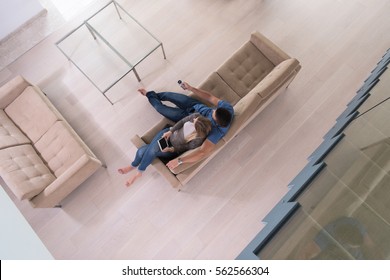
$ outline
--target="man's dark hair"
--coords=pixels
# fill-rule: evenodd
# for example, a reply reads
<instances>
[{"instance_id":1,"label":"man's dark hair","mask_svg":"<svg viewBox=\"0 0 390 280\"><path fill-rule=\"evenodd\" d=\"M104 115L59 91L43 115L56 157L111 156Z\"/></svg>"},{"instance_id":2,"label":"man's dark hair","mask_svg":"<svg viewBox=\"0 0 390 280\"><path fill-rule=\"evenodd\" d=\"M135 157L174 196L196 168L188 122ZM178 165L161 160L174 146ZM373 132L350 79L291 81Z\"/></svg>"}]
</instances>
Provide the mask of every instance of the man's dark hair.
<instances>
[{"instance_id":1,"label":"man's dark hair","mask_svg":"<svg viewBox=\"0 0 390 280\"><path fill-rule=\"evenodd\" d=\"M217 108L215 113L216 117L216 122L222 127L226 127L230 124L232 116L230 112L227 109L223 108Z\"/></svg>"}]
</instances>

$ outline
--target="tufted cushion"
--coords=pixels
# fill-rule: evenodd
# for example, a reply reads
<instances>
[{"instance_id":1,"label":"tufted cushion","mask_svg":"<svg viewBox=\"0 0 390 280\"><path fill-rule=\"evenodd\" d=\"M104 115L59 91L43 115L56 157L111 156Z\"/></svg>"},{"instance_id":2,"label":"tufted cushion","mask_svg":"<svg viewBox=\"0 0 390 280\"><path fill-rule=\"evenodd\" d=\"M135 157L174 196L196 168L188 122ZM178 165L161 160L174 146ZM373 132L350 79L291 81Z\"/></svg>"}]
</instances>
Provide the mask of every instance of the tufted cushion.
<instances>
[{"instance_id":1,"label":"tufted cushion","mask_svg":"<svg viewBox=\"0 0 390 280\"><path fill-rule=\"evenodd\" d=\"M39 193L55 180L55 177L44 164L31 145L21 145L0 150L0 175L8 186L19 200L30 199Z\"/></svg>"},{"instance_id":2,"label":"tufted cushion","mask_svg":"<svg viewBox=\"0 0 390 280\"><path fill-rule=\"evenodd\" d=\"M229 103L233 105L237 103L240 98L222 79L216 72L213 72L199 87L199 88L212 93L215 96L223 100L225 100L229 102Z\"/></svg>"},{"instance_id":3,"label":"tufted cushion","mask_svg":"<svg viewBox=\"0 0 390 280\"><path fill-rule=\"evenodd\" d=\"M52 172L58 177L62 174L72 165L83 155L86 154L81 144L80 144L62 121L57 121L41 138L36 144L35 142L35 147L42 157L47 163Z\"/></svg>"},{"instance_id":4,"label":"tufted cushion","mask_svg":"<svg viewBox=\"0 0 390 280\"><path fill-rule=\"evenodd\" d=\"M220 67L217 72L222 78L239 96L243 97L263 79L267 74L271 72L275 65L254 46L251 42L247 42Z\"/></svg>"},{"instance_id":5,"label":"tufted cushion","mask_svg":"<svg viewBox=\"0 0 390 280\"><path fill-rule=\"evenodd\" d=\"M0 110L0 149L22 144L26 144L30 143L29 139L24 135L8 117L3 110Z\"/></svg>"},{"instance_id":6,"label":"tufted cushion","mask_svg":"<svg viewBox=\"0 0 390 280\"><path fill-rule=\"evenodd\" d=\"M34 87L30 86L25 89L23 93L14 100L10 105L5 108L5 111L10 118L31 140L34 143L51 127L58 118L44 98L37 91Z\"/></svg>"}]
</instances>

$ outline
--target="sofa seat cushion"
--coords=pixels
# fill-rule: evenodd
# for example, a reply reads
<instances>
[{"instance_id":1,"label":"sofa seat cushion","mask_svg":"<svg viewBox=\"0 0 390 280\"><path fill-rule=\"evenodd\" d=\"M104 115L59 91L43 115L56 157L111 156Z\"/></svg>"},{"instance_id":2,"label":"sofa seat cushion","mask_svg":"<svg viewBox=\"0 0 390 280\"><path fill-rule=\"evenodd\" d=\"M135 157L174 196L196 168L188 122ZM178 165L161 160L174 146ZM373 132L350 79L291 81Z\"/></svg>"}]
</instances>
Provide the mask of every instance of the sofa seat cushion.
<instances>
[{"instance_id":1,"label":"sofa seat cushion","mask_svg":"<svg viewBox=\"0 0 390 280\"><path fill-rule=\"evenodd\" d=\"M271 72L275 65L254 46L251 42L247 42L222 65L217 71L217 72L222 78L239 96L243 97L261 81L267 74Z\"/></svg>"},{"instance_id":2,"label":"sofa seat cushion","mask_svg":"<svg viewBox=\"0 0 390 280\"><path fill-rule=\"evenodd\" d=\"M237 103L234 107L234 111L235 113L234 118L228 132L224 137L224 139L227 143L229 141L242 130L258 111L261 106L264 102L264 99L254 91L251 91Z\"/></svg>"},{"instance_id":3,"label":"sofa seat cushion","mask_svg":"<svg viewBox=\"0 0 390 280\"><path fill-rule=\"evenodd\" d=\"M13 192L17 198L21 200L26 199L30 199L38 194L46 188L51 183L55 180L55 177L46 166L31 145L21 145L0 150L0 175L8 186Z\"/></svg>"},{"instance_id":4,"label":"sofa seat cushion","mask_svg":"<svg viewBox=\"0 0 390 280\"><path fill-rule=\"evenodd\" d=\"M0 149L23 144L27 144L31 142L9 118L2 109L1 111L0 109Z\"/></svg>"},{"instance_id":5,"label":"sofa seat cushion","mask_svg":"<svg viewBox=\"0 0 390 280\"><path fill-rule=\"evenodd\" d=\"M254 89L262 98L267 98L277 90L283 85L285 84L287 80L291 78L299 69L299 62L295 58L291 58L282 62L273 69Z\"/></svg>"},{"instance_id":6,"label":"sofa seat cushion","mask_svg":"<svg viewBox=\"0 0 390 280\"><path fill-rule=\"evenodd\" d=\"M40 154L43 159L47 162L48 166L57 178L62 174L74 164L82 155L87 154L87 152L83 149L83 145L76 140L77 139L72 132L71 132L63 121L58 121L35 143L35 147Z\"/></svg>"},{"instance_id":7,"label":"sofa seat cushion","mask_svg":"<svg viewBox=\"0 0 390 280\"><path fill-rule=\"evenodd\" d=\"M37 89L32 86L29 86L9 105L5 109L5 111L10 118L29 138L34 144L59 118L52 109L52 105L47 103L43 97L41 92L40 94Z\"/></svg>"}]
</instances>

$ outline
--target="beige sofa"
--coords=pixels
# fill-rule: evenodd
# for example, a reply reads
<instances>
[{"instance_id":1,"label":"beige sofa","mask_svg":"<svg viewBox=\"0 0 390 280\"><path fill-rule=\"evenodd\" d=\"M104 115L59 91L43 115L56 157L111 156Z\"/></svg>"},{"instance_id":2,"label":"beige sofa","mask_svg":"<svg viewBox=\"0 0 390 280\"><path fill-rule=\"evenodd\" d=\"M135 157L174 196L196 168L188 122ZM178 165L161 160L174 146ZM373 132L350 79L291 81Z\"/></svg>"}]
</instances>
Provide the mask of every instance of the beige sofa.
<instances>
[{"instance_id":1,"label":"beige sofa","mask_svg":"<svg viewBox=\"0 0 390 280\"><path fill-rule=\"evenodd\" d=\"M0 88L0 175L6 184L19 200L27 199L35 207L51 207L58 206L63 199L96 171L102 164L75 132L40 89L32 85L19 75Z\"/></svg>"},{"instance_id":2,"label":"beige sofa","mask_svg":"<svg viewBox=\"0 0 390 280\"><path fill-rule=\"evenodd\" d=\"M156 159L152 164L158 171L162 175L168 180L173 187L180 187L185 184L202 168L233 138L274 99L286 88L296 75L301 67L297 59L292 58L260 33L254 32L248 41L202 83L199 87L211 93L220 98L228 101L234 106L235 114L231 127L226 135L216 146L215 150L207 158L195 163L179 165L176 169L170 170L161 160ZM148 131L141 137L137 135L132 138L133 144L138 148L150 142L157 132L168 125L173 125L168 119L164 118L161 121Z\"/></svg>"}]
</instances>

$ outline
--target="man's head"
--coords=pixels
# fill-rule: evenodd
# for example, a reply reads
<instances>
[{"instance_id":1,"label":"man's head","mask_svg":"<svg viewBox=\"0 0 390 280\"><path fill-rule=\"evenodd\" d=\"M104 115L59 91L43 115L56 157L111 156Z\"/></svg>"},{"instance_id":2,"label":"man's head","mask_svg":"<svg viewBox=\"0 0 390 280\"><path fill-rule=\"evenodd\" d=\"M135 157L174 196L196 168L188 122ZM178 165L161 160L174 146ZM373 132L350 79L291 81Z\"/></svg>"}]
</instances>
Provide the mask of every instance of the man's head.
<instances>
[{"instance_id":1,"label":"man's head","mask_svg":"<svg viewBox=\"0 0 390 280\"><path fill-rule=\"evenodd\" d=\"M231 113L226 109L224 108L217 108L213 113L213 118L217 123L218 125L222 127L226 127L230 124L232 117Z\"/></svg>"}]
</instances>

